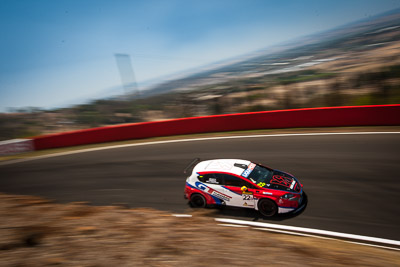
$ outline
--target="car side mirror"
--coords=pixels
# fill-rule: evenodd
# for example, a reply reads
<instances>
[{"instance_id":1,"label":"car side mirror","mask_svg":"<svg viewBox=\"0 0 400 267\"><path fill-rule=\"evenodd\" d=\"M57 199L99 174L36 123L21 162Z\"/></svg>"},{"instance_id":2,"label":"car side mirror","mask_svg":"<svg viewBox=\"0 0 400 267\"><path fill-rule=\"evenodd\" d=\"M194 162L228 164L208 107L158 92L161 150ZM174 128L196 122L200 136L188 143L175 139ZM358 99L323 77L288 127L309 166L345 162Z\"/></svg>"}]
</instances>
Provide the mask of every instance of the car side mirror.
<instances>
[{"instance_id":1,"label":"car side mirror","mask_svg":"<svg viewBox=\"0 0 400 267\"><path fill-rule=\"evenodd\" d=\"M248 190L249 189L245 186L242 186L241 189L242 192L247 192Z\"/></svg>"}]
</instances>

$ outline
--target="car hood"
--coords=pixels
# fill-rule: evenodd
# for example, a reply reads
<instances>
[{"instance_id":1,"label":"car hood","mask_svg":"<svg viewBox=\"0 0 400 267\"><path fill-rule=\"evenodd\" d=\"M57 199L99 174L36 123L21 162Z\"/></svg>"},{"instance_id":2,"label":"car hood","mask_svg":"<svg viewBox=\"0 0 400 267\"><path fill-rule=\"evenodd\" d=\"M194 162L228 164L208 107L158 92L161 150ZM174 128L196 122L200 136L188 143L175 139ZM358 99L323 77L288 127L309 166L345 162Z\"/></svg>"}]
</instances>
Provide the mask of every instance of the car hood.
<instances>
[{"instance_id":1,"label":"car hood","mask_svg":"<svg viewBox=\"0 0 400 267\"><path fill-rule=\"evenodd\" d=\"M288 173L281 171L277 170L273 170L273 173L271 178L269 182L270 186L279 189L297 192L301 192L301 185L297 179L292 175Z\"/></svg>"}]
</instances>

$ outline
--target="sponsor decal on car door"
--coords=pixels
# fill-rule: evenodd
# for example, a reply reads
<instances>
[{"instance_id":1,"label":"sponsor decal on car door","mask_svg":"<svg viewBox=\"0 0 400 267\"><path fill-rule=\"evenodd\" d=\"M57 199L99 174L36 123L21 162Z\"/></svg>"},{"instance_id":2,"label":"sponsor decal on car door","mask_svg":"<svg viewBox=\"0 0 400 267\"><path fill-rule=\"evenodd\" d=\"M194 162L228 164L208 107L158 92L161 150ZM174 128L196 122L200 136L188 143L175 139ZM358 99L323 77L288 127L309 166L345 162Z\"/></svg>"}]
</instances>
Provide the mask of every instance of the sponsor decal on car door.
<instances>
[{"instance_id":1,"label":"sponsor decal on car door","mask_svg":"<svg viewBox=\"0 0 400 267\"><path fill-rule=\"evenodd\" d=\"M254 198L253 194L252 189L247 189L247 191L243 191L240 187L230 186L225 186L225 193L226 195L230 195L232 198L229 204L229 205L233 206L242 207L254 208Z\"/></svg>"}]
</instances>

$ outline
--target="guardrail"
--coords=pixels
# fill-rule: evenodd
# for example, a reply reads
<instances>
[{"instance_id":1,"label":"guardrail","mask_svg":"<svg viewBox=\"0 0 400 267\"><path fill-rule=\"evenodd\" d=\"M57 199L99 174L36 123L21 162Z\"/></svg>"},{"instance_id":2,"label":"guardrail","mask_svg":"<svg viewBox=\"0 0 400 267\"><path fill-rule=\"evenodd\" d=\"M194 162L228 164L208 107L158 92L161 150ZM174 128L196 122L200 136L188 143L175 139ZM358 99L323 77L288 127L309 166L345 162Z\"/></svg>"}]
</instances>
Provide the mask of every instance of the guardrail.
<instances>
[{"instance_id":1,"label":"guardrail","mask_svg":"<svg viewBox=\"0 0 400 267\"><path fill-rule=\"evenodd\" d=\"M102 127L34 137L33 140L35 150L40 150L52 148L74 146L88 144L155 137L201 133L247 130L289 128L322 127L361 126L377 126L400 125L400 104L388 105L362 106L338 107L312 108L287 110L271 111L197 117L152 122L148 122Z\"/></svg>"}]
</instances>

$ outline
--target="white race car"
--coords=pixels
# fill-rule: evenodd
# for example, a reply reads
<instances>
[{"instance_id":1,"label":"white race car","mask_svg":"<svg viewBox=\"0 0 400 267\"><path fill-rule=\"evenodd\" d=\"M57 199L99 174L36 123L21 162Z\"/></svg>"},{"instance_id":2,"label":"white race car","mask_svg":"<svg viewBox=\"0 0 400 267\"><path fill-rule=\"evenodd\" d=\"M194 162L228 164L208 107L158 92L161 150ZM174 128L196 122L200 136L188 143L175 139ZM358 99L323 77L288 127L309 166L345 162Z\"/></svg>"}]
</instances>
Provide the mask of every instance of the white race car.
<instances>
[{"instance_id":1,"label":"white race car","mask_svg":"<svg viewBox=\"0 0 400 267\"><path fill-rule=\"evenodd\" d=\"M184 195L189 201L192 207L204 207L212 205L221 205L250 208L260 211L261 214L267 217L273 216L277 213L286 213L300 210L304 207L303 198L303 186L295 177L290 174L257 164L246 160L232 159L220 159L201 161L197 158L188 168L199 162L193 169L192 174L187 178Z\"/></svg>"}]
</instances>

